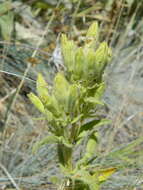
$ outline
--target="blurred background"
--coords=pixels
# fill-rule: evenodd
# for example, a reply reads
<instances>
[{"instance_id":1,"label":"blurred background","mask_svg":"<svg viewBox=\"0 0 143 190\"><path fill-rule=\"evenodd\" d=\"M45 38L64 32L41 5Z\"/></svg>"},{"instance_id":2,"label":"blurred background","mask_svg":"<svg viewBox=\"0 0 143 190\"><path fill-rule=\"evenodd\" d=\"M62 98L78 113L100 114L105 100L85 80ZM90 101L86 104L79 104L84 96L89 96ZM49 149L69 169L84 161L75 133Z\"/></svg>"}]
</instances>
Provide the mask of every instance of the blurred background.
<instances>
[{"instance_id":1,"label":"blurred background","mask_svg":"<svg viewBox=\"0 0 143 190\"><path fill-rule=\"evenodd\" d=\"M112 120L111 124L100 129L100 139L99 150L100 158L96 164L102 164L106 166L120 166L119 171L111 177L109 181L103 185L102 189L119 190L139 190L143 189L143 167L142 163L143 159L143 138L143 62L143 0L0 0L0 189L4 190L17 189L20 187L24 190L30 189L58 189L52 183L52 176L60 175L56 164L55 146L44 146L34 156L31 151L33 144L47 134L45 122L41 120L38 112L27 98L29 92L35 92L35 88L37 73L41 72L45 77L47 81L50 85L55 74L62 64L59 39L61 33L66 33L70 38L80 42L81 37L85 35L87 29L92 22L98 21L100 28L100 41L107 41L112 49L113 57L105 72L105 79L107 86L104 99L106 105L102 112L103 116ZM17 186L13 187L14 181Z\"/></svg>"}]
</instances>

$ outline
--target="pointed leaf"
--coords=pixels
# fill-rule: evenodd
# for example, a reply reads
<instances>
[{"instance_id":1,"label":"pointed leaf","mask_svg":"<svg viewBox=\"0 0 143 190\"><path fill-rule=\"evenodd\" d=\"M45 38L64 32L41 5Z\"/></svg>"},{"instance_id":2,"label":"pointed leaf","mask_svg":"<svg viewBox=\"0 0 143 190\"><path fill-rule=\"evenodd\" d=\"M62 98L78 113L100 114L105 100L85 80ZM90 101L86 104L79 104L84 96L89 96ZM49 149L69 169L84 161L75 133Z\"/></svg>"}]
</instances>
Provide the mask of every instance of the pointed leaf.
<instances>
[{"instance_id":1,"label":"pointed leaf","mask_svg":"<svg viewBox=\"0 0 143 190\"><path fill-rule=\"evenodd\" d=\"M76 145L77 145L81 144L84 138L85 136L86 138L87 132L88 131L84 131L80 133L77 138Z\"/></svg>"},{"instance_id":2,"label":"pointed leaf","mask_svg":"<svg viewBox=\"0 0 143 190\"><path fill-rule=\"evenodd\" d=\"M50 96L52 97L49 97L49 99L46 103L45 106L53 115L58 116L59 116L60 112L59 114L60 110L59 112L59 108L56 98L54 96Z\"/></svg>"},{"instance_id":3,"label":"pointed leaf","mask_svg":"<svg viewBox=\"0 0 143 190\"><path fill-rule=\"evenodd\" d=\"M45 114L48 121L48 122L52 122L54 120L54 116L53 115L49 110L45 109Z\"/></svg>"},{"instance_id":4,"label":"pointed leaf","mask_svg":"<svg viewBox=\"0 0 143 190\"><path fill-rule=\"evenodd\" d=\"M94 127L99 127L101 125L109 124L111 121L107 119L96 119L91 121L90 121L86 123L80 127L80 131L79 134L83 132L84 131L92 130Z\"/></svg>"},{"instance_id":5,"label":"pointed leaf","mask_svg":"<svg viewBox=\"0 0 143 190\"><path fill-rule=\"evenodd\" d=\"M107 61L108 55L108 49L109 51L108 46L106 42L102 42L99 47L96 51L96 62L99 63L105 63Z\"/></svg>"},{"instance_id":6,"label":"pointed leaf","mask_svg":"<svg viewBox=\"0 0 143 190\"><path fill-rule=\"evenodd\" d=\"M76 109L77 111L79 104L78 106L78 102L80 98L80 91L81 93L80 88L78 85L74 84L72 85L70 85L69 92L68 102L67 107L68 105L67 110L69 113L72 113L73 117L76 113Z\"/></svg>"},{"instance_id":7,"label":"pointed leaf","mask_svg":"<svg viewBox=\"0 0 143 190\"><path fill-rule=\"evenodd\" d=\"M76 117L72 120L71 124L73 124L79 121L83 116L83 114L80 114L80 115Z\"/></svg>"},{"instance_id":8,"label":"pointed leaf","mask_svg":"<svg viewBox=\"0 0 143 190\"><path fill-rule=\"evenodd\" d=\"M102 42L99 47L96 51L95 56L95 60L96 64L95 65L95 70L99 71L97 72L101 74L100 72L103 72L106 66L108 61L110 60L111 56L111 50L108 46L106 42Z\"/></svg>"},{"instance_id":9,"label":"pointed leaf","mask_svg":"<svg viewBox=\"0 0 143 190\"><path fill-rule=\"evenodd\" d=\"M89 48L85 48L84 50L85 54L84 58L85 60L85 64L83 66L84 70L84 74L89 81L90 78L90 80L94 78L95 76L94 77L95 73L94 69L95 67L95 51L93 49Z\"/></svg>"},{"instance_id":10,"label":"pointed leaf","mask_svg":"<svg viewBox=\"0 0 143 190\"><path fill-rule=\"evenodd\" d=\"M78 183L79 181L82 185L83 183L82 189L97 190L99 190L99 187L98 180L93 179L93 178L88 171L87 171L83 169L78 171L77 171L75 175L71 178L73 178L73 180L78 180ZM88 186L83 186L86 185Z\"/></svg>"},{"instance_id":11,"label":"pointed leaf","mask_svg":"<svg viewBox=\"0 0 143 190\"><path fill-rule=\"evenodd\" d=\"M71 148L72 148L73 145L67 140L62 136L60 136L59 139L59 143L64 144L66 147Z\"/></svg>"},{"instance_id":12,"label":"pointed leaf","mask_svg":"<svg viewBox=\"0 0 143 190\"><path fill-rule=\"evenodd\" d=\"M54 94L56 98L58 101L58 103L65 107L66 107L67 103L68 103L69 89L69 84L62 73L58 73L55 78L54 87Z\"/></svg>"},{"instance_id":13,"label":"pointed leaf","mask_svg":"<svg viewBox=\"0 0 143 190\"><path fill-rule=\"evenodd\" d=\"M89 139L87 143L85 157L87 158L91 158L95 153L96 149L95 149L97 145L97 137L98 135L96 131L95 133L91 134L91 137L90 135Z\"/></svg>"},{"instance_id":14,"label":"pointed leaf","mask_svg":"<svg viewBox=\"0 0 143 190\"><path fill-rule=\"evenodd\" d=\"M82 80L83 76L83 71L85 62L85 58L83 50L84 49L80 47L79 49L78 47L78 49L75 56L75 64L73 74L74 72L74 79L77 80Z\"/></svg>"},{"instance_id":15,"label":"pointed leaf","mask_svg":"<svg viewBox=\"0 0 143 190\"><path fill-rule=\"evenodd\" d=\"M28 95L28 96L31 101L40 112L45 113L44 105L43 105L41 101L37 96L32 93L31 93L29 94Z\"/></svg>"},{"instance_id":16,"label":"pointed leaf","mask_svg":"<svg viewBox=\"0 0 143 190\"><path fill-rule=\"evenodd\" d=\"M63 55L64 63L67 68L68 72L72 72L74 69L75 60L75 56L76 46L72 40L68 40L66 36L66 35L63 34L61 38L62 53Z\"/></svg>"},{"instance_id":17,"label":"pointed leaf","mask_svg":"<svg viewBox=\"0 0 143 190\"><path fill-rule=\"evenodd\" d=\"M90 184L92 181L92 177L89 173L89 172L83 169L82 169L80 170L79 170L74 174L73 179L80 180L84 182L86 184Z\"/></svg>"},{"instance_id":18,"label":"pointed leaf","mask_svg":"<svg viewBox=\"0 0 143 190\"><path fill-rule=\"evenodd\" d=\"M96 48L99 37L99 32L98 23L96 22L94 22L89 28L86 35L85 47L87 47L94 50Z\"/></svg>"},{"instance_id":19,"label":"pointed leaf","mask_svg":"<svg viewBox=\"0 0 143 190\"><path fill-rule=\"evenodd\" d=\"M93 22L95 23L92 23L87 32L86 37L91 37L95 38L95 36L97 40L98 39L99 33L98 23L97 22Z\"/></svg>"},{"instance_id":20,"label":"pointed leaf","mask_svg":"<svg viewBox=\"0 0 143 190\"><path fill-rule=\"evenodd\" d=\"M93 105L98 105L96 104L103 105L104 105L104 103L94 97L87 97L86 99L85 97L85 102L90 103Z\"/></svg>"},{"instance_id":21,"label":"pointed leaf","mask_svg":"<svg viewBox=\"0 0 143 190\"><path fill-rule=\"evenodd\" d=\"M109 178L112 174L116 172L117 169L115 168L107 168L109 169L104 169L99 171L99 177L98 178L99 182L103 182L107 180L107 178Z\"/></svg>"},{"instance_id":22,"label":"pointed leaf","mask_svg":"<svg viewBox=\"0 0 143 190\"><path fill-rule=\"evenodd\" d=\"M105 90L105 83L101 83L99 87L97 89L94 96L95 99L100 100L103 95L103 94Z\"/></svg>"},{"instance_id":23,"label":"pointed leaf","mask_svg":"<svg viewBox=\"0 0 143 190\"><path fill-rule=\"evenodd\" d=\"M43 103L46 103L48 101L49 97L48 90L48 86L47 82L46 82L41 74L38 74L37 83L36 81L37 87L37 91L39 96Z\"/></svg>"}]
</instances>

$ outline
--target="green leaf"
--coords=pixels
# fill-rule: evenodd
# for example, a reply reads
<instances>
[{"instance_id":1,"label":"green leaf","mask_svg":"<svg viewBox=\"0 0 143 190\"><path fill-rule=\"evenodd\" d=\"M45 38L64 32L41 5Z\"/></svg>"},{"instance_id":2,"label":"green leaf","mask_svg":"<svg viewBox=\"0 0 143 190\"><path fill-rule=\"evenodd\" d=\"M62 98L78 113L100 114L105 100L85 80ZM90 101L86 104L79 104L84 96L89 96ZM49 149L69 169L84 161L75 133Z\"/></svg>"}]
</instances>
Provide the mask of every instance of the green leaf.
<instances>
[{"instance_id":1,"label":"green leaf","mask_svg":"<svg viewBox=\"0 0 143 190\"><path fill-rule=\"evenodd\" d=\"M90 158L94 155L96 150L95 149L97 145L97 137L98 135L96 131L95 133L91 134L91 137L90 135L89 139L87 143L85 156L86 158Z\"/></svg>"},{"instance_id":2,"label":"green leaf","mask_svg":"<svg viewBox=\"0 0 143 190\"><path fill-rule=\"evenodd\" d=\"M59 141L59 137L58 137L54 135L49 135L51 136L48 136L44 138L40 141L36 143L33 147L32 151L33 153L37 152L38 149L42 146L48 144L58 143Z\"/></svg>"},{"instance_id":3,"label":"green leaf","mask_svg":"<svg viewBox=\"0 0 143 190\"><path fill-rule=\"evenodd\" d=\"M96 148L98 139L97 140L98 136L98 134L99 133L95 132L93 133L89 136L89 137L86 147L85 153L83 157L77 162L77 166L81 168L81 166L85 166L84 167L87 165L88 167L89 159L90 159L92 158L93 160L93 156L94 156L96 152ZM95 156L94 160L96 158Z\"/></svg>"},{"instance_id":4,"label":"green leaf","mask_svg":"<svg viewBox=\"0 0 143 190\"><path fill-rule=\"evenodd\" d=\"M85 58L83 50L83 48L79 47L81 48L78 48L76 53L75 56L75 63L76 63L74 67L74 71L73 72L75 81L76 80L82 80L83 78L83 71L85 62Z\"/></svg>"},{"instance_id":5,"label":"green leaf","mask_svg":"<svg viewBox=\"0 0 143 190\"><path fill-rule=\"evenodd\" d=\"M100 73L103 72L108 61L110 60L112 52L111 54L111 50L108 46L106 42L102 42L97 50L96 49L95 55L95 59L96 65L95 63L95 68L98 72L98 73L102 74Z\"/></svg>"},{"instance_id":6,"label":"green leaf","mask_svg":"<svg viewBox=\"0 0 143 190\"><path fill-rule=\"evenodd\" d=\"M117 168L113 167L115 168L109 168L101 169L94 167L96 168L91 168L90 173L92 175L93 179L98 180L99 185L100 184L106 181L107 181L107 180L111 175L117 171Z\"/></svg>"},{"instance_id":7,"label":"green leaf","mask_svg":"<svg viewBox=\"0 0 143 190\"><path fill-rule=\"evenodd\" d=\"M86 101L84 102L91 103L93 105L98 105L96 104L104 105L104 103L94 97L88 97L84 99Z\"/></svg>"},{"instance_id":8,"label":"green leaf","mask_svg":"<svg viewBox=\"0 0 143 190\"><path fill-rule=\"evenodd\" d=\"M85 184L89 186L84 189L95 190L99 190L99 187L98 180L93 178L93 176L91 176L89 172L83 169L82 169L78 171L77 171L73 177L72 178L78 182L77 185L78 183L82 184L83 182L83 186Z\"/></svg>"},{"instance_id":9,"label":"green leaf","mask_svg":"<svg viewBox=\"0 0 143 190\"><path fill-rule=\"evenodd\" d=\"M100 126L109 124L110 122L111 124L111 121L107 119L103 119L99 120L93 120L85 124L80 127L79 134L77 139L77 143L75 143L79 145L82 141L83 139L87 134L87 130L88 131L92 130Z\"/></svg>"},{"instance_id":10,"label":"green leaf","mask_svg":"<svg viewBox=\"0 0 143 190\"><path fill-rule=\"evenodd\" d=\"M33 93L29 93L31 94L28 94L28 96L31 101L40 112L45 113L44 105L43 104L39 98L35 95Z\"/></svg>"},{"instance_id":11,"label":"green leaf","mask_svg":"<svg viewBox=\"0 0 143 190\"><path fill-rule=\"evenodd\" d=\"M79 170L74 174L75 175L71 178L82 181L86 184L90 184L92 181L92 177L89 173L89 172L83 169Z\"/></svg>"},{"instance_id":12,"label":"green leaf","mask_svg":"<svg viewBox=\"0 0 143 190\"><path fill-rule=\"evenodd\" d=\"M99 23L95 22L93 23L92 23L87 32L86 37L90 37L95 38L98 40L99 35L99 31L98 24Z\"/></svg>"},{"instance_id":13,"label":"green leaf","mask_svg":"<svg viewBox=\"0 0 143 190\"><path fill-rule=\"evenodd\" d=\"M63 34L61 37L62 54L63 55L64 63L67 68L68 72L72 72L74 69L75 60L75 56L76 48L77 48L73 41L72 40L68 40L66 36L66 35Z\"/></svg>"},{"instance_id":14,"label":"green leaf","mask_svg":"<svg viewBox=\"0 0 143 190\"><path fill-rule=\"evenodd\" d=\"M99 23L95 22L93 23L92 23L87 32L86 36L85 47L89 47L89 48L94 50L96 48L99 37L99 29L98 24Z\"/></svg>"},{"instance_id":15,"label":"green leaf","mask_svg":"<svg viewBox=\"0 0 143 190\"><path fill-rule=\"evenodd\" d=\"M108 46L106 42L102 42L99 46L99 47L96 51L96 62L99 63L105 63L107 59L108 53Z\"/></svg>"},{"instance_id":16,"label":"green leaf","mask_svg":"<svg viewBox=\"0 0 143 190\"><path fill-rule=\"evenodd\" d=\"M84 132L81 132L78 136L77 140L76 145L80 145L83 141L84 137L88 136L87 135L87 131L82 131Z\"/></svg>"},{"instance_id":17,"label":"green leaf","mask_svg":"<svg viewBox=\"0 0 143 190\"><path fill-rule=\"evenodd\" d=\"M60 136L59 139L59 143L65 145L65 147L72 148L73 146L69 141L62 136Z\"/></svg>"},{"instance_id":18,"label":"green leaf","mask_svg":"<svg viewBox=\"0 0 143 190\"><path fill-rule=\"evenodd\" d=\"M45 109L45 114L48 121L51 122L54 120L54 116L53 115L49 110Z\"/></svg>"},{"instance_id":19,"label":"green leaf","mask_svg":"<svg viewBox=\"0 0 143 190\"><path fill-rule=\"evenodd\" d=\"M62 73L58 73L55 78L54 87L54 95L60 106L60 107L64 108L64 111L68 112L68 104L69 92L69 88L70 86L68 82L65 78L63 74Z\"/></svg>"},{"instance_id":20,"label":"green leaf","mask_svg":"<svg viewBox=\"0 0 143 190\"><path fill-rule=\"evenodd\" d=\"M94 98L98 100L100 100L103 95L103 94L105 90L105 83L101 83L100 85L95 92Z\"/></svg>"},{"instance_id":21,"label":"green leaf","mask_svg":"<svg viewBox=\"0 0 143 190\"><path fill-rule=\"evenodd\" d=\"M68 102L67 107L68 105L67 110L71 115L75 116L77 113L77 111L79 106L78 102L79 104L79 100L82 93L80 89L80 88L81 87L76 84L72 84L71 86L70 84L69 93Z\"/></svg>"},{"instance_id":22,"label":"green leaf","mask_svg":"<svg viewBox=\"0 0 143 190\"><path fill-rule=\"evenodd\" d=\"M36 84L37 88L37 92L39 96L43 103L46 103L48 100L49 102L49 99L48 86L47 82L46 82L41 74L38 74L38 76Z\"/></svg>"},{"instance_id":23,"label":"green leaf","mask_svg":"<svg viewBox=\"0 0 143 190\"><path fill-rule=\"evenodd\" d=\"M102 126L103 125L107 125L111 123L111 120L107 119L101 119L99 123L95 125L97 126L96 127Z\"/></svg>"},{"instance_id":24,"label":"green leaf","mask_svg":"<svg viewBox=\"0 0 143 190\"><path fill-rule=\"evenodd\" d=\"M96 85L94 90L94 87L93 90L92 96L88 97L84 99L85 102L90 103L93 105L97 105L97 104L101 105L105 105L104 104L101 100L102 97L105 89L105 85L106 84L102 83L98 86L98 89Z\"/></svg>"},{"instance_id":25,"label":"green leaf","mask_svg":"<svg viewBox=\"0 0 143 190\"><path fill-rule=\"evenodd\" d=\"M49 98L45 105L45 108L49 110L48 111L52 113L55 117L57 117L61 116L60 104L58 104L57 100L54 95L47 97Z\"/></svg>"},{"instance_id":26,"label":"green leaf","mask_svg":"<svg viewBox=\"0 0 143 190\"><path fill-rule=\"evenodd\" d=\"M80 129L79 134L83 132L84 131L92 130L94 127L99 127L101 125L109 124L110 120L106 119L97 119L90 121L81 126Z\"/></svg>"},{"instance_id":27,"label":"green leaf","mask_svg":"<svg viewBox=\"0 0 143 190\"><path fill-rule=\"evenodd\" d=\"M100 183L106 181L112 174L116 172L117 169L115 168L110 168L106 169L100 170L98 172L99 177L98 175L98 179Z\"/></svg>"},{"instance_id":28,"label":"green leaf","mask_svg":"<svg viewBox=\"0 0 143 190\"><path fill-rule=\"evenodd\" d=\"M83 114L80 114L80 115L76 117L72 120L71 124L73 124L79 121L83 116Z\"/></svg>"},{"instance_id":29,"label":"green leaf","mask_svg":"<svg viewBox=\"0 0 143 190\"><path fill-rule=\"evenodd\" d=\"M95 77L95 70L94 72L95 68L94 70L95 64L95 51L93 49L86 47L84 49L85 56L84 57L85 64L83 65L84 71L84 76L85 76L87 80L93 80Z\"/></svg>"}]
</instances>

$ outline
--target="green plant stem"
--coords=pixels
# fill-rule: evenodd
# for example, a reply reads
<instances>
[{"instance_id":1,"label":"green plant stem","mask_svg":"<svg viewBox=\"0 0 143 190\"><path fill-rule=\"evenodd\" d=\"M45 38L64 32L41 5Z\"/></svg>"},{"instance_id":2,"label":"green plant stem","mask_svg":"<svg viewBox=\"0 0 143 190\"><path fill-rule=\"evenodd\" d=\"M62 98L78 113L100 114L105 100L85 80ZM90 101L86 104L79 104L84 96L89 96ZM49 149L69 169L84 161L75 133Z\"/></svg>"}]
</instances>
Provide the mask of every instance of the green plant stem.
<instances>
[{"instance_id":1,"label":"green plant stem","mask_svg":"<svg viewBox=\"0 0 143 190\"><path fill-rule=\"evenodd\" d=\"M58 153L58 155L59 163L69 170L70 171L72 171L73 167L72 157L73 149L65 146L66 145L60 144L59 143L57 147Z\"/></svg>"}]
</instances>

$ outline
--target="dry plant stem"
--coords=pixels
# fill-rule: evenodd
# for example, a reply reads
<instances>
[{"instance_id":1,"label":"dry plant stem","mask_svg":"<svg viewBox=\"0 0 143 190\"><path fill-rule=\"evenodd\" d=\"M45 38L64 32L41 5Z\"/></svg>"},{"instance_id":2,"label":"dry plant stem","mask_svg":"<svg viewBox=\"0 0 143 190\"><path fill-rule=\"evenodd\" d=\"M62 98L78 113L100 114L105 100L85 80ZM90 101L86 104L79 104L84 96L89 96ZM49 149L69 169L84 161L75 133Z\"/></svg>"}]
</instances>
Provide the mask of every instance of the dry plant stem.
<instances>
[{"instance_id":1,"label":"dry plant stem","mask_svg":"<svg viewBox=\"0 0 143 190\"><path fill-rule=\"evenodd\" d=\"M123 10L124 6L122 6L121 5L121 10L119 11L119 15L118 15L116 23L114 22L116 21L113 22L111 28L114 28L114 31L118 31L117 30L119 23ZM116 37L116 32L114 32L114 34L111 40L110 45L111 46L114 41ZM123 5L124 1L125 0L121 0L120 4L121 3ZM115 28L114 26L115 23ZM108 35L108 37L109 37L109 36ZM109 40L109 39L108 38L108 40Z\"/></svg>"},{"instance_id":2,"label":"dry plant stem","mask_svg":"<svg viewBox=\"0 0 143 190\"><path fill-rule=\"evenodd\" d=\"M0 163L0 167L7 176L15 188L16 190L20 190L20 189L16 183L13 178L4 166Z\"/></svg>"},{"instance_id":3,"label":"dry plant stem","mask_svg":"<svg viewBox=\"0 0 143 190\"><path fill-rule=\"evenodd\" d=\"M12 94L16 92L16 89L13 89L11 92L2 98L0 99L0 103L2 103L8 99Z\"/></svg>"},{"instance_id":4,"label":"dry plant stem","mask_svg":"<svg viewBox=\"0 0 143 190\"><path fill-rule=\"evenodd\" d=\"M0 73L9 74L7 75L16 76L18 78L22 78L24 76L17 74L13 73L1 70L0 69ZM27 77L25 77L25 80L28 80L34 83L36 83L36 81ZM10 94L11 94L11 93L10 92Z\"/></svg>"}]
</instances>

